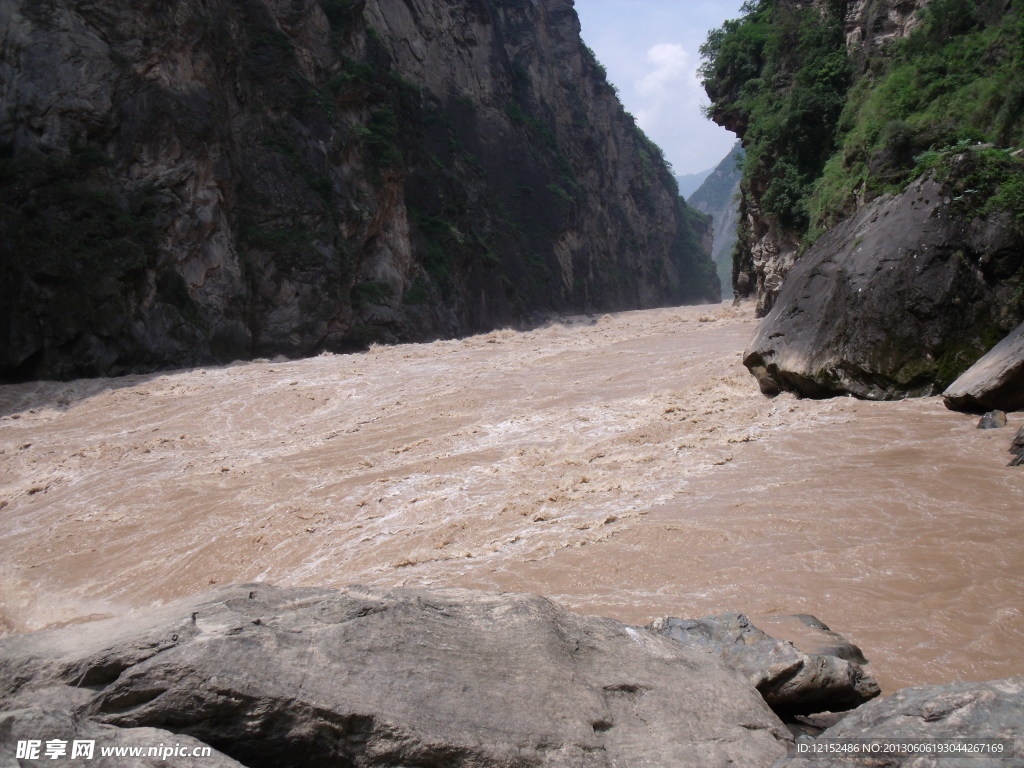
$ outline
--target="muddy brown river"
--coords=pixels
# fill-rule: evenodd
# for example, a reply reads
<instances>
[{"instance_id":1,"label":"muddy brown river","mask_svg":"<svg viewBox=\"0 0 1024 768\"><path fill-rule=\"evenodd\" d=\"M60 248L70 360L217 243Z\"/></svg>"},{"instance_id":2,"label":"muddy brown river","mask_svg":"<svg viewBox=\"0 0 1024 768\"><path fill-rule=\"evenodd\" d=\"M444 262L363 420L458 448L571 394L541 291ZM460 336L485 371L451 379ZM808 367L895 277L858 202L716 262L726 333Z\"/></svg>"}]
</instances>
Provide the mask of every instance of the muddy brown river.
<instances>
[{"instance_id":1,"label":"muddy brown river","mask_svg":"<svg viewBox=\"0 0 1024 768\"><path fill-rule=\"evenodd\" d=\"M377 348L360 355L325 355L301 361L262 361L148 376L0 386L0 622L6 633L119 613L229 582L462 586L542 593L576 610L642 624L659 615L696 617L726 610L747 611L767 630L785 633L781 615L810 612L861 645L885 691L912 684L988 679L1024 673L1024 468L1006 468L1008 443L1023 419L1014 413L1006 430L976 430L977 417L948 412L938 398L882 403L764 398L739 361L755 325L751 309L714 305L568 319L531 332L499 331L462 340Z\"/></svg>"}]
</instances>

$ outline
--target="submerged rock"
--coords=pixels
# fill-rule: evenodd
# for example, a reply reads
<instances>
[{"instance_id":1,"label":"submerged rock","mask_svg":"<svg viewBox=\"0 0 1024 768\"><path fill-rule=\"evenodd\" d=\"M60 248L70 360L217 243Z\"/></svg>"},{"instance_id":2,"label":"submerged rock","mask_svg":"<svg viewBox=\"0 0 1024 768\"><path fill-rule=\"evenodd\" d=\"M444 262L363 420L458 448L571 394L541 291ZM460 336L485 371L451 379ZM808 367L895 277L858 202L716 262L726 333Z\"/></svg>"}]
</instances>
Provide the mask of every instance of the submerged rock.
<instances>
[{"instance_id":1,"label":"submerged rock","mask_svg":"<svg viewBox=\"0 0 1024 768\"><path fill-rule=\"evenodd\" d=\"M752 687L717 657L613 620L576 615L540 597L451 591L279 588L261 584L228 588L125 618L0 639L0 707L8 711L38 709L67 713L92 727L157 728L198 739L250 767L303 765L507 768L634 766L768 766L785 754L792 737Z\"/></svg>"},{"instance_id":2,"label":"submerged rock","mask_svg":"<svg viewBox=\"0 0 1024 768\"><path fill-rule=\"evenodd\" d=\"M847 394L870 399L890 399L937 394L983 354L993 335L998 339L1021 320L1016 288L1024 274L1022 235L1002 217L964 219L951 189L928 177L911 184L902 195L881 197L819 239L789 272L773 307L761 323L743 358L765 394L788 390L813 398Z\"/></svg>"},{"instance_id":3,"label":"submerged rock","mask_svg":"<svg viewBox=\"0 0 1024 768\"><path fill-rule=\"evenodd\" d=\"M995 429L1005 427L1007 423L1006 413L999 410L986 412L978 422L977 429Z\"/></svg>"},{"instance_id":4,"label":"submerged rock","mask_svg":"<svg viewBox=\"0 0 1024 768\"><path fill-rule=\"evenodd\" d=\"M949 386L943 393L944 402L949 409L977 412L987 409L998 409L1011 411L1024 410L1024 324L1021 324L1004 338Z\"/></svg>"},{"instance_id":5,"label":"submerged rock","mask_svg":"<svg viewBox=\"0 0 1024 768\"><path fill-rule=\"evenodd\" d=\"M776 639L751 624L748 618L741 613L729 612L696 620L660 618L651 623L650 628L689 647L705 649L721 657L727 664L743 674L777 713L784 715L808 714L826 711L840 711L853 708L878 695L881 689L859 664L831 654L805 654L791 643Z\"/></svg>"},{"instance_id":6,"label":"submerged rock","mask_svg":"<svg viewBox=\"0 0 1024 768\"><path fill-rule=\"evenodd\" d=\"M774 768L831 768L836 765L881 768L953 768L958 765L967 768L1007 768L1024 766L1024 677L981 683L959 683L903 689L891 696L868 703L851 713L808 744L821 744L823 739L869 739L876 741L911 739L933 744L937 739L1008 739L1012 741L1012 757L1004 753L987 757L979 755L899 757L881 754L838 759L835 755L820 758L792 757L778 762Z\"/></svg>"}]
</instances>

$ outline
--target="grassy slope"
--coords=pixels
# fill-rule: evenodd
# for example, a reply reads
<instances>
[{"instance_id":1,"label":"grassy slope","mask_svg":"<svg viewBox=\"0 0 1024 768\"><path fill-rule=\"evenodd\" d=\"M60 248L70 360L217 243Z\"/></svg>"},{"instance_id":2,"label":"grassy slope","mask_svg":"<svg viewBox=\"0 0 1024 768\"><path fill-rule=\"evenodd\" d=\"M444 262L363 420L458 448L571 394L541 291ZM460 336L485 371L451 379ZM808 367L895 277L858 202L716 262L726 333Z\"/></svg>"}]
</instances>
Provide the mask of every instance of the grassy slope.
<instances>
[{"instance_id":1,"label":"grassy slope","mask_svg":"<svg viewBox=\"0 0 1024 768\"><path fill-rule=\"evenodd\" d=\"M889 45L858 66L841 33L845 3L828 1L822 12L814 8L799 9L777 0L752 0L744 5L744 16L711 33L702 49L704 82L713 101L709 112L716 121L741 125L748 158L744 168L744 189L758 197L762 210L808 244L865 201L885 192L900 190L921 173L942 167L947 159L970 143L988 143L998 147L985 158L986 184L996 201L986 207L1004 207L1020 217L1024 210L1021 161L1010 155L1024 140L1024 0L935 0L925 9L923 22L908 39Z\"/></svg>"}]
</instances>

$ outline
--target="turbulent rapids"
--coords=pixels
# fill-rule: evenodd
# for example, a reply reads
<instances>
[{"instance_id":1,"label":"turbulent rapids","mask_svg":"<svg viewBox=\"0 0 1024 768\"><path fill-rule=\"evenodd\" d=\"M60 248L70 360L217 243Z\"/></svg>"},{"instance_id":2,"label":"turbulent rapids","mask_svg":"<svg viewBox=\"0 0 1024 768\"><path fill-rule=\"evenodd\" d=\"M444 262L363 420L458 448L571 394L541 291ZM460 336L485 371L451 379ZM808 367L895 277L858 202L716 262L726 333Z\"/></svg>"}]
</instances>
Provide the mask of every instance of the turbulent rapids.
<instances>
[{"instance_id":1,"label":"turbulent rapids","mask_svg":"<svg viewBox=\"0 0 1024 768\"><path fill-rule=\"evenodd\" d=\"M255 362L143 376L0 387L0 620L8 633L110 614L201 591L212 584L264 580L281 585L422 585L480 587L546 594L577 610L639 623L658 615L699 616L730 609L751 613L769 632L786 633L773 616L812 612L860 644L883 688L1024 674L1022 611L1024 482L1006 463L1010 430L976 431L976 417L948 412L937 398L884 403L763 397L739 360L755 325L752 309L713 305L561 319L531 332L498 331L461 340L374 348L364 354Z\"/></svg>"}]
</instances>

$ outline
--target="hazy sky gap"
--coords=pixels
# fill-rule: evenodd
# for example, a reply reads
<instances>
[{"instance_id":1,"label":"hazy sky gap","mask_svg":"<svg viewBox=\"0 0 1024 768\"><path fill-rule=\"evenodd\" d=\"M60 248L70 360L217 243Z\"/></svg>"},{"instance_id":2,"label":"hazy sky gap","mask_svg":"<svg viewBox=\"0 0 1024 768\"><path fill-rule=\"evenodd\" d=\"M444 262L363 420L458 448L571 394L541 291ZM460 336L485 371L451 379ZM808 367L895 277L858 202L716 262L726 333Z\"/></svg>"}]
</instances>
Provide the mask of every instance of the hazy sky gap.
<instances>
[{"instance_id":1,"label":"hazy sky gap","mask_svg":"<svg viewBox=\"0 0 1024 768\"><path fill-rule=\"evenodd\" d=\"M700 64L699 49L710 29L720 26L724 20L739 17L741 0L576 0L575 6L581 21L583 39L595 52L599 61L606 67L609 79L619 90L620 99L647 135L663 149L676 174L696 173L715 166L730 151L736 136L707 120L700 111L708 101L695 71Z\"/></svg>"}]
</instances>

